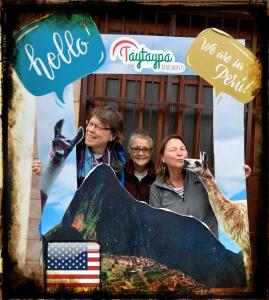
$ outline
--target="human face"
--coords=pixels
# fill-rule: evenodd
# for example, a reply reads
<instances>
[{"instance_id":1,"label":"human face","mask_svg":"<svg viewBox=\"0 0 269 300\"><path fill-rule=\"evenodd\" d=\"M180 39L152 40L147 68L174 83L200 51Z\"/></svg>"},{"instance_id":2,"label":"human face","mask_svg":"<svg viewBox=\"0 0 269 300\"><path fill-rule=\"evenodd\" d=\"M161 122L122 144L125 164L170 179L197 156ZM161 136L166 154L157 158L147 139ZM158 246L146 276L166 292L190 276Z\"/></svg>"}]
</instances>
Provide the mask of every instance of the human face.
<instances>
[{"instance_id":1,"label":"human face","mask_svg":"<svg viewBox=\"0 0 269 300\"><path fill-rule=\"evenodd\" d=\"M182 169L184 164L184 159L186 159L188 155L186 148L182 141L180 139L172 138L167 142L162 158L162 162L166 164L169 170L170 169Z\"/></svg>"},{"instance_id":2,"label":"human face","mask_svg":"<svg viewBox=\"0 0 269 300\"><path fill-rule=\"evenodd\" d=\"M95 116L93 116L89 121L86 128L85 144L92 149L93 153L98 154L103 154L106 148L109 141L112 141L113 137L112 131L109 126L103 123Z\"/></svg>"},{"instance_id":3,"label":"human face","mask_svg":"<svg viewBox=\"0 0 269 300\"><path fill-rule=\"evenodd\" d=\"M133 162L133 163L135 170L142 172L146 170L148 162L150 161L152 154L152 145L150 141L144 138L137 136L136 136L132 138L132 142L130 146L130 156Z\"/></svg>"}]
</instances>

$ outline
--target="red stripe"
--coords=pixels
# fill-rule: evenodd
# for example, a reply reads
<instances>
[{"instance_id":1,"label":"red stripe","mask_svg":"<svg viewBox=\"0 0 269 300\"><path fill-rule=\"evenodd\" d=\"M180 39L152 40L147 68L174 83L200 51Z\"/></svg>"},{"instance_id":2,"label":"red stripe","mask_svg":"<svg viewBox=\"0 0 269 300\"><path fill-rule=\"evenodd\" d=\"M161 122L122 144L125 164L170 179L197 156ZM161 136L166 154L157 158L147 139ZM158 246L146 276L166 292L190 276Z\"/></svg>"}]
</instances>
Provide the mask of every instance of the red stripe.
<instances>
[{"instance_id":1,"label":"red stripe","mask_svg":"<svg viewBox=\"0 0 269 300\"><path fill-rule=\"evenodd\" d=\"M88 253L100 253L100 250L90 249L89 251L88 249Z\"/></svg>"},{"instance_id":2,"label":"red stripe","mask_svg":"<svg viewBox=\"0 0 269 300\"><path fill-rule=\"evenodd\" d=\"M61 286L66 286L66 288L71 287L100 287L100 284L98 283L59 283L55 282L53 283L47 283L47 288L51 286L51 287L56 286L60 287Z\"/></svg>"},{"instance_id":3,"label":"red stripe","mask_svg":"<svg viewBox=\"0 0 269 300\"><path fill-rule=\"evenodd\" d=\"M100 266L88 266L88 270L100 270Z\"/></svg>"},{"instance_id":4,"label":"red stripe","mask_svg":"<svg viewBox=\"0 0 269 300\"><path fill-rule=\"evenodd\" d=\"M97 257L88 257L88 262L99 262L100 261L100 257L95 258Z\"/></svg>"},{"instance_id":5,"label":"red stripe","mask_svg":"<svg viewBox=\"0 0 269 300\"><path fill-rule=\"evenodd\" d=\"M84 279L82 278L87 279L96 279L100 278L100 274L92 275L94 274L88 274L90 275L85 274L81 275L76 274L72 275L74 274L67 274L63 275L59 274L47 274L47 278L50 279L55 279L59 278L64 279L75 279L77 278Z\"/></svg>"}]
</instances>

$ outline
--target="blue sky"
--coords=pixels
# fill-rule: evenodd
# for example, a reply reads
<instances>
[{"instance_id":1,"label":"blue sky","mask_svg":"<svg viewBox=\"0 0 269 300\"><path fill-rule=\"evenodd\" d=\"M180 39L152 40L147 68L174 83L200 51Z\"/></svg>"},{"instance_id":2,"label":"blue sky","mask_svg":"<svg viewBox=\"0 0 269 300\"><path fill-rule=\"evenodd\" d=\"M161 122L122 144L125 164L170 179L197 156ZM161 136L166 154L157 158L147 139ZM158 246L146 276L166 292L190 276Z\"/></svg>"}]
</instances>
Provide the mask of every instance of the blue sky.
<instances>
[{"instance_id":1,"label":"blue sky","mask_svg":"<svg viewBox=\"0 0 269 300\"><path fill-rule=\"evenodd\" d=\"M244 155L244 105L230 96L223 93L221 101L217 101L214 97L214 144L215 166L215 177L226 196L231 197L241 191L246 189L246 184L244 176L244 164L245 160Z\"/></svg>"},{"instance_id":2,"label":"blue sky","mask_svg":"<svg viewBox=\"0 0 269 300\"><path fill-rule=\"evenodd\" d=\"M64 136L72 138L75 136L74 113L73 84L69 84L64 91L65 106L61 107L57 104L56 93L51 93L37 98L37 123L38 141L39 157L42 162L43 169L44 168L51 148L51 142L54 136L54 127L56 122L63 118L65 121L63 126L62 133ZM56 180L49 195L41 220L41 233L45 233L60 222L64 213L70 202L76 190L77 183L76 182L76 157L75 150L74 148L66 160L65 164L62 171Z\"/></svg>"},{"instance_id":3,"label":"blue sky","mask_svg":"<svg viewBox=\"0 0 269 300\"><path fill-rule=\"evenodd\" d=\"M244 105L227 94L222 93L220 102L214 91L214 93L214 140L215 172L215 178L219 187L220 187L223 193L231 200L246 200L246 183L244 173L244 168L243 168L245 160L244 155ZM223 233L221 229L219 231L219 239L225 246L227 248L235 252L239 252L239 249L235 243Z\"/></svg>"}]
</instances>

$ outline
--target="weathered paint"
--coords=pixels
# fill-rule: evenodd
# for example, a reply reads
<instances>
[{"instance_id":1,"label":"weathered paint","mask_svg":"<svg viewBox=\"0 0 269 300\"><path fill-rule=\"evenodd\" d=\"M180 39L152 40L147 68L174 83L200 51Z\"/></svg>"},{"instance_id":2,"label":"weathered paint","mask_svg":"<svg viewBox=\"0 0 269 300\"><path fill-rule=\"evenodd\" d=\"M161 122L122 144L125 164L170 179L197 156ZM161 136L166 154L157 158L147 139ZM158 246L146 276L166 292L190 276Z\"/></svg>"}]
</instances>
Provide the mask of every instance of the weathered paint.
<instances>
[{"instance_id":1,"label":"weathered paint","mask_svg":"<svg viewBox=\"0 0 269 300\"><path fill-rule=\"evenodd\" d=\"M8 234L9 235L8 246L8 254L10 259L16 261L16 270L9 270L9 272L23 271L25 267L27 243L28 223L30 204L31 174L32 175L31 169L34 139L35 117L35 97L25 90L19 81L14 71L12 75L13 81L13 95L8 116L8 132L9 142L8 146L9 180L10 185L9 200L10 209Z\"/></svg>"}]
</instances>

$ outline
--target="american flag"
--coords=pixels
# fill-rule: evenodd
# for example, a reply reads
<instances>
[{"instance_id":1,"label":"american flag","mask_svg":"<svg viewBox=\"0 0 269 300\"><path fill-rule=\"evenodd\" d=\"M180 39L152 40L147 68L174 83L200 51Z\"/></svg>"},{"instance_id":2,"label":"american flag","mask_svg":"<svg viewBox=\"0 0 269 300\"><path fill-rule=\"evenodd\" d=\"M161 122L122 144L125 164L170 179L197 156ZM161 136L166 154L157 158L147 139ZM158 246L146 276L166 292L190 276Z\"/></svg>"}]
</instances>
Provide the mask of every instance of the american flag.
<instances>
[{"instance_id":1,"label":"american flag","mask_svg":"<svg viewBox=\"0 0 269 300\"><path fill-rule=\"evenodd\" d=\"M47 246L46 265L46 288L47 292L87 292L99 290L100 286L100 245L96 242L91 241L89 242L48 242Z\"/></svg>"}]
</instances>

